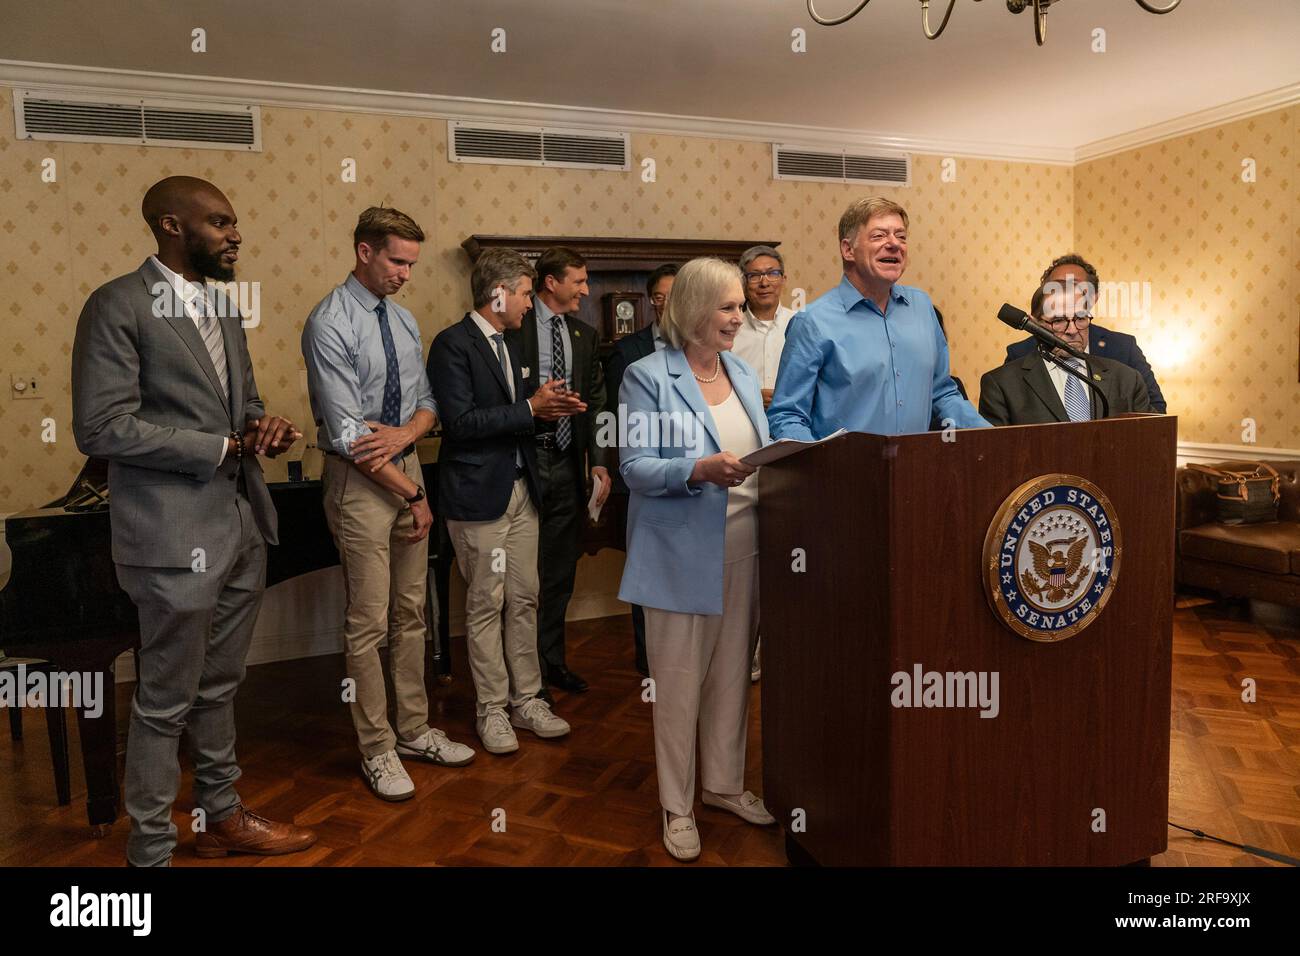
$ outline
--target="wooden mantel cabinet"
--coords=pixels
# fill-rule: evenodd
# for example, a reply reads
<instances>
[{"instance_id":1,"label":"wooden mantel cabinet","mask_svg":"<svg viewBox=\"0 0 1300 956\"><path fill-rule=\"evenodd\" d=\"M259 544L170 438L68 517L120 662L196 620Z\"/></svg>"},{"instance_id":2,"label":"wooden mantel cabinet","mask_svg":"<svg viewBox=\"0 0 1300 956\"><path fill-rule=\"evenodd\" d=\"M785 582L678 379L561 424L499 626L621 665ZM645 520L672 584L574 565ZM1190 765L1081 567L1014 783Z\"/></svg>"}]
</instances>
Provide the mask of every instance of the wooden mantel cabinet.
<instances>
[{"instance_id":1,"label":"wooden mantel cabinet","mask_svg":"<svg viewBox=\"0 0 1300 956\"><path fill-rule=\"evenodd\" d=\"M670 263L681 265L693 258L713 256L735 263L746 249L759 244L777 247L780 242L773 240L743 240L657 239L610 237L472 235L461 243L472 265L485 249L506 248L515 250L532 262L547 248L560 245L573 249L586 260L590 294L582 303L577 317L599 331L602 363L607 363L614 344L607 338L602 309L605 296L610 293L633 292L645 295L648 275L659 266ZM596 526L587 525L583 537L583 550L593 555L605 546L624 550L627 495L615 492L607 503ZM642 325L650 323L653 314L647 302L642 312Z\"/></svg>"}]
</instances>

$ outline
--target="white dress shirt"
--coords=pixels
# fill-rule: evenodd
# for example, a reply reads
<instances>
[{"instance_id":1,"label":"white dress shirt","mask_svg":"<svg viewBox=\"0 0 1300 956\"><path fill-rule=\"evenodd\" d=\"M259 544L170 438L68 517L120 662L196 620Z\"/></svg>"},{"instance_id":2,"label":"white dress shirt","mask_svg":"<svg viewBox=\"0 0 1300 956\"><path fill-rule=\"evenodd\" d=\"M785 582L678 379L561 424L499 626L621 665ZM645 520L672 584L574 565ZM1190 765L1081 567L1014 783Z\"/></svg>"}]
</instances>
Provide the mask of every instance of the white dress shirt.
<instances>
[{"instance_id":1,"label":"white dress shirt","mask_svg":"<svg viewBox=\"0 0 1300 956\"><path fill-rule=\"evenodd\" d=\"M469 313L475 324L485 337L493 354L499 356L493 337L501 333L475 309ZM508 347L503 349L505 360L504 373L512 400L517 400L517 396L513 376L513 366ZM516 467L522 467L525 463L521 452L517 447L516 452ZM532 409L531 400L526 400L531 414Z\"/></svg>"},{"instance_id":2,"label":"white dress shirt","mask_svg":"<svg viewBox=\"0 0 1300 956\"><path fill-rule=\"evenodd\" d=\"M1067 407L1065 396L1066 382L1068 378L1072 377L1055 362L1043 358L1040 352L1039 359L1045 363L1048 374L1057 392L1063 407ZM1091 389L1086 392L1091 408ZM1090 354L1089 349L1084 348L1084 354ZM1087 389L1081 382L1080 387ZM1066 356L1067 361L1071 357ZM1088 374L1085 368L1084 374Z\"/></svg>"},{"instance_id":3,"label":"white dress shirt","mask_svg":"<svg viewBox=\"0 0 1300 956\"><path fill-rule=\"evenodd\" d=\"M756 318L747 306L744 321L735 338L733 352L754 369L762 388L771 389L775 387L776 380L788 325L795 312L779 303L773 321L763 321Z\"/></svg>"},{"instance_id":4,"label":"white dress shirt","mask_svg":"<svg viewBox=\"0 0 1300 956\"><path fill-rule=\"evenodd\" d=\"M193 283L173 271L159 260L155 254L149 258L173 287L177 296L182 300L187 315L191 318L202 338L202 324L204 315L211 307L211 299L208 293L206 280L201 284ZM217 462L219 467L224 462L228 449L228 440L226 436L221 436L221 448ZM236 370L232 368L227 360L227 375L236 375ZM197 303L201 297L203 304L202 309ZM221 347L224 349L224 339Z\"/></svg>"}]
</instances>

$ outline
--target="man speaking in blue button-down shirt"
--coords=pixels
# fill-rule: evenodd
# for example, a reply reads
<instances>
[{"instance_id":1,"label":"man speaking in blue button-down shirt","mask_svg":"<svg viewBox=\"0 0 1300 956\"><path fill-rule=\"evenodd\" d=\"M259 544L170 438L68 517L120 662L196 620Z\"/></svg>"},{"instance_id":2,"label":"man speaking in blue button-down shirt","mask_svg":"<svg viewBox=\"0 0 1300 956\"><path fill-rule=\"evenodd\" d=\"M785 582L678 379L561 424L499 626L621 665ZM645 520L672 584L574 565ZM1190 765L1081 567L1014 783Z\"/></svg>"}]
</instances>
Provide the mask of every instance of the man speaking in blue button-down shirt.
<instances>
[{"instance_id":1,"label":"man speaking in blue button-down shirt","mask_svg":"<svg viewBox=\"0 0 1300 956\"><path fill-rule=\"evenodd\" d=\"M927 293L899 283L907 265L907 213L901 206L885 198L866 198L853 203L840 218L838 234L845 275L839 285L811 303L790 321L768 418L772 438L820 439L840 429L881 434L895 434L926 431L932 419L959 428L990 426L960 394L949 373L948 346Z\"/></svg>"}]
</instances>

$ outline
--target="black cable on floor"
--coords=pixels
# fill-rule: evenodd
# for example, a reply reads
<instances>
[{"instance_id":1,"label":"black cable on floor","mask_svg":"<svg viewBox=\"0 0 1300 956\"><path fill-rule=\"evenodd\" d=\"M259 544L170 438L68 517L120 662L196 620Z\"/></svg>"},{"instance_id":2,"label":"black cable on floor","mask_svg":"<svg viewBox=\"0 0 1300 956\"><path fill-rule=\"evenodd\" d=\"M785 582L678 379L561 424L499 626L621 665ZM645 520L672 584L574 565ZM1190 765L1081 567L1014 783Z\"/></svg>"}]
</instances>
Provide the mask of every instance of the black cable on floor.
<instances>
[{"instance_id":1,"label":"black cable on floor","mask_svg":"<svg viewBox=\"0 0 1300 956\"><path fill-rule=\"evenodd\" d=\"M1201 839L1206 839L1237 848L1252 854L1288 865L1300 867L1300 860L1283 854L1260 848L1235 842L1208 834L1201 830L1187 827L1168 821L1168 826L1190 833Z\"/></svg>"}]
</instances>

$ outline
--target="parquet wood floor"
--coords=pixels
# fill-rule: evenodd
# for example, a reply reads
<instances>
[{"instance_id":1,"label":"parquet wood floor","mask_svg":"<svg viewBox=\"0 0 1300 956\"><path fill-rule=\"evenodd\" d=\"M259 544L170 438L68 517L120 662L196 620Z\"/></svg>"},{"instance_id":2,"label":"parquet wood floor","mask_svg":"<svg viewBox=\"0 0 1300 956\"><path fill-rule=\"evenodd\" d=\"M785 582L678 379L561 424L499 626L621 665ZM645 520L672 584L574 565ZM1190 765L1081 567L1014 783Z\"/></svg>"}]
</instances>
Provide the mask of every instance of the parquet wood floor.
<instances>
[{"instance_id":1,"label":"parquet wood floor","mask_svg":"<svg viewBox=\"0 0 1300 956\"><path fill-rule=\"evenodd\" d=\"M675 866L661 847L649 704L640 701L640 677L633 667L630 616L570 623L569 663L592 683L586 695L557 694L558 710L575 728L569 738L543 742L521 730L518 753L497 757L482 751L473 729L473 693L459 640L455 681L432 689L432 723L479 750L474 763L460 770L406 762L418 790L414 799L393 805L374 799L360 777L353 730L338 697L345 666L341 656L252 666L237 703L242 796L249 806L272 817L315 827L321 839L309 852L289 857L199 861L192 854L190 774L186 763L175 818L181 834L175 865L238 866L457 865L630 865ZM1226 838L1300 856L1300 632L1252 625L1234 605L1181 607L1175 614L1170 818ZM56 806L43 718L27 712L25 740L16 744L0 729L0 865L122 865L129 823L122 818L105 839L93 839L86 825L80 767L73 763L73 804ZM697 804L705 865L784 865L782 831L751 826L729 814ZM1273 865L1254 856L1170 830L1169 850L1152 861L1157 865ZM758 688L754 688L746 785L761 794ZM130 684L117 687L120 723L129 712ZM1241 701L1241 679L1256 680L1257 702Z\"/></svg>"}]
</instances>

